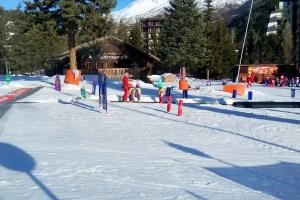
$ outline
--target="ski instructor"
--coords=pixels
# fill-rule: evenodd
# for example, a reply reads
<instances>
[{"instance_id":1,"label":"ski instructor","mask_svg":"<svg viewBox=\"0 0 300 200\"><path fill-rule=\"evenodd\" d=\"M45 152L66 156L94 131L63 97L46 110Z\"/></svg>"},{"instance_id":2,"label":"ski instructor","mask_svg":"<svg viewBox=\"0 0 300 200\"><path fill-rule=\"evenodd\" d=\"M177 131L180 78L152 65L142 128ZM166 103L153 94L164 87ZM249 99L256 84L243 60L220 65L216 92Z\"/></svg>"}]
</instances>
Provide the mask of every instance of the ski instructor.
<instances>
[{"instance_id":1,"label":"ski instructor","mask_svg":"<svg viewBox=\"0 0 300 200\"><path fill-rule=\"evenodd\" d=\"M123 77L123 87L124 93L123 98L123 102L127 102L128 100L127 101L128 97L129 82L128 73L128 71L126 70Z\"/></svg>"}]
</instances>

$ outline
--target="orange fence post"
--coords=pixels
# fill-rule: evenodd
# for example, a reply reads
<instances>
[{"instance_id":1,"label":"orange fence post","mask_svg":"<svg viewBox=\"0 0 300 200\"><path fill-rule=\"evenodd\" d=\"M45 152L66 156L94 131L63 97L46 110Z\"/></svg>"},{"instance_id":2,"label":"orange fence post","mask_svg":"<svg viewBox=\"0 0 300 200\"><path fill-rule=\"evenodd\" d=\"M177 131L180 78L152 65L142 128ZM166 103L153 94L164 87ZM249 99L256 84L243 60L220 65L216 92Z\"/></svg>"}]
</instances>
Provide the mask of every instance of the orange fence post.
<instances>
[{"instance_id":1,"label":"orange fence post","mask_svg":"<svg viewBox=\"0 0 300 200\"><path fill-rule=\"evenodd\" d=\"M238 95L243 96L245 93L245 86L241 84L236 84L238 85L225 85L223 86L223 90L224 92L233 93L233 90L236 90Z\"/></svg>"}]
</instances>

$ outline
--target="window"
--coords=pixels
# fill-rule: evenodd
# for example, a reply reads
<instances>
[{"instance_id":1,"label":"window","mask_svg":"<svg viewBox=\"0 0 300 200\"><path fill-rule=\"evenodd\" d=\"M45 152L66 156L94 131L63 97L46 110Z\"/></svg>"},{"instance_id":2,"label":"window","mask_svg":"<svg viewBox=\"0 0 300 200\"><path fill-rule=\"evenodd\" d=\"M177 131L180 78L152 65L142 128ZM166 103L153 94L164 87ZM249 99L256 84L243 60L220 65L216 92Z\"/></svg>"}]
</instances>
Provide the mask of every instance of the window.
<instances>
[{"instance_id":1,"label":"window","mask_svg":"<svg viewBox=\"0 0 300 200\"><path fill-rule=\"evenodd\" d=\"M92 62L88 61L86 61L85 64L85 69L92 70L93 69Z\"/></svg>"}]
</instances>

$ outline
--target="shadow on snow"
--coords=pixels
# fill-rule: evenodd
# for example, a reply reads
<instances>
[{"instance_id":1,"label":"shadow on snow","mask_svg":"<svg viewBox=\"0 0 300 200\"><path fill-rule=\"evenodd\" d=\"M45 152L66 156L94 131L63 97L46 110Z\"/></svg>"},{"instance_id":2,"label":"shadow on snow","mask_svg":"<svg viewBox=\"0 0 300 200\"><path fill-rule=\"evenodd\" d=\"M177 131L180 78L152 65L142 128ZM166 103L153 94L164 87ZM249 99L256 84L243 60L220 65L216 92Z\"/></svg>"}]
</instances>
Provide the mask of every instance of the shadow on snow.
<instances>
[{"instance_id":1,"label":"shadow on snow","mask_svg":"<svg viewBox=\"0 0 300 200\"><path fill-rule=\"evenodd\" d=\"M202 106L191 104L185 104L186 107L194 108L196 109L208 111L218 113L229 115L232 115L245 118L256 119L264 120L269 121L285 123L298 125L300 124L300 120L283 118L271 116L255 114L253 113L248 113L239 111L223 109L221 108L212 107Z\"/></svg>"},{"instance_id":2,"label":"shadow on snow","mask_svg":"<svg viewBox=\"0 0 300 200\"><path fill-rule=\"evenodd\" d=\"M194 123L188 122L183 121L166 117L161 114L159 115L154 114L143 111L136 110L131 108L121 106L114 104L110 104L111 106L120 108L131 111L143 114L162 119L179 123L186 124L192 126L209 129L211 130L218 131L218 132L231 134L236 136L246 138L244 139L249 139L254 141L259 142L272 146L284 149L289 151L293 151L299 153L300 153L300 150L290 147L278 144L259 139L239 133L227 130L220 128L211 127ZM168 113L166 112L165 112L166 114Z\"/></svg>"},{"instance_id":3,"label":"shadow on snow","mask_svg":"<svg viewBox=\"0 0 300 200\"><path fill-rule=\"evenodd\" d=\"M217 175L230 180L239 184L255 190L260 191L264 193L283 200L291 200L300 199L300 164L285 162L281 162L274 164L270 165L247 167L241 167L236 165L211 156L198 150L178 144L172 143L167 141L163 141L166 145L179 151L197 156L215 160L224 164L229 167L219 167L215 168L205 167L205 169L216 174ZM198 199L201 199L200 195Z\"/></svg>"},{"instance_id":4,"label":"shadow on snow","mask_svg":"<svg viewBox=\"0 0 300 200\"><path fill-rule=\"evenodd\" d=\"M58 200L58 198L39 180L32 174L32 172L35 168L36 167L36 163L33 157L28 154L28 153L17 147L13 145L5 143L0 142L0 166L2 166L7 169L14 171L21 172L26 174L31 178L34 183L38 185L43 192L52 200Z\"/></svg>"}]
</instances>

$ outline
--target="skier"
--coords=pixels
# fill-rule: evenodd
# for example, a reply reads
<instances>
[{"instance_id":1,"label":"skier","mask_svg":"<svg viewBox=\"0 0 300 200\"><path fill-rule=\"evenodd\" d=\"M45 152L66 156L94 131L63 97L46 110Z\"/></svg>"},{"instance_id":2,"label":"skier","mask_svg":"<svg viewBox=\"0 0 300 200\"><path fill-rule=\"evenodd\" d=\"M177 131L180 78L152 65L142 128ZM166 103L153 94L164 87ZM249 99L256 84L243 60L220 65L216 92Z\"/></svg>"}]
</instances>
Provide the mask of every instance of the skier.
<instances>
[{"instance_id":1,"label":"skier","mask_svg":"<svg viewBox=\"0 0 300 200\"><path fill-rule=\"evenodd\" d=\"M141 91L140 84L141 83L137 82L135 90L135 95L134 95L137 99L138 103L140 101L141 95Z\"/></svg>"},{"instance_id":2,"label":"skier","mask_svg":"<svg viewBox=\"0 0 300 200\"><path fill-rule=\"evenodd\" d=\"M247 88L252 87L252 76L249 74L247 77Z\"/></svg>"},{"instance_id":3,"label":"skier","mask_svg":"<svg viewBox=\"0 0 300 200\"><path fill-rule=\"evenodd\" d=\"M128 101L128 97L129 83L128 71L126 70L124 75L123 78L123 87L124 93L123 98L123 102L127 102Z\"/></svg>"},{"instance_id":4,"label":"skier","mask_svg":"<svg viewBox=\"0 0 300 200\"><path fill-rule=\"evenodd\" d=\"M159 87L158 94L159 98L159 102L162 103L163 103L165 92L164 88L163 87Z\"/></svg>"},{"instance_id":5,"label":"skier","mask_svg":"<svg viewBox=\"0 0 300 200\"><path fill-rule=\"evenodd\" d=\"M130 102L134 102L134 100L135 88L131 87L130 87L128 91L129 95L129 100Z\"/></svg>"},{"instance_id":6,"label":"skier","mask_svg":"<svg viewBox=\"0 0 300 200\"><path fill-rule=\"evenodd\" d=\"M280 88L281 87L285 86L284 82L285 78L282 74L280 77L279 84Z\"/></svg>"}]
</instances>

